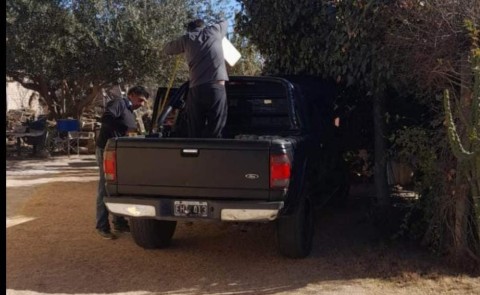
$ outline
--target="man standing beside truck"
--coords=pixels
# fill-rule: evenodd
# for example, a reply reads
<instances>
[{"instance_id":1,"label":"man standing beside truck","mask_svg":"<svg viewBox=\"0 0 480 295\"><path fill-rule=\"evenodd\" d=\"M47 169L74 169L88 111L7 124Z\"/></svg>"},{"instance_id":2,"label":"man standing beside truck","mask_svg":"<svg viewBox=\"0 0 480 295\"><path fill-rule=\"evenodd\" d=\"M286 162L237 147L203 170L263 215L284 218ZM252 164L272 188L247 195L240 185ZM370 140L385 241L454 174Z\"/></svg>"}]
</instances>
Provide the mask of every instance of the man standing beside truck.
<instances>
[{"instance_id":1,"label":"man standing beside truck","mask_svg":"<svg viewBox=\"0 0 480 295\"><path fill-rule=\"evenodd\" d=\"M105 178L103 166L103 153L109 138L120 137L137 132L137 126L134 111L144 105L150 95L145 88L141 86L136 86L129 89L127 93L127 98L116 98L108 102L101 118L101 128L96 143L96 158L99 169L99 180L96 204L96 229L99 235L106 239L115 239L116 235L110 231L109 214L104 202L104 196L106 195L105 182ZM123 217L113 215L112 221L115 232L130 232L127 220Z\"/></svg>"},{"instance_id":2,"label":"man standing beside truck","mask_svg":"<svg viewBox=\"0 0 480 295\"><path fill-rule=\"evenodd\" d=\"M223 52L222 41L226 35L228 22L224 19L211 26L205 26L204 21L200 19L189 22L186 34L166 44L163 51L167 54L172 55L184 53L189 67L189 91L187 105L188 136L195 138L203 137L210 138L220 138L227 119L227 106L225 84L228 78Z\"/></svg>"}]
</instances>

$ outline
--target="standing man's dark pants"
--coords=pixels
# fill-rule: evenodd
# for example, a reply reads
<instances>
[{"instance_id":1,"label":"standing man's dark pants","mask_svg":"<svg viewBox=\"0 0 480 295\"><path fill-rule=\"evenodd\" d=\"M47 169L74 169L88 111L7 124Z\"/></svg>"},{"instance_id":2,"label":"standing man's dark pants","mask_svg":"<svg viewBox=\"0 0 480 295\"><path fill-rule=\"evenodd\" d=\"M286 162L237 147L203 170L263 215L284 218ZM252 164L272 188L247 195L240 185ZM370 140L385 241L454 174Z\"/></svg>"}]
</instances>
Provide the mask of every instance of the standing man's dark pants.
<instances>
[{"instance_id":1,"label":"standing man's dark pants","mask_svg":"<svg viewBox=\"0 0 480 295\"><path fill-rule=\"evenodd\" d=\"M96 209L96 228L106 231L110 231L109 217L109 213L104 202L104 196L106 195L105 182L105 178L103 166L103 155L104 149L97 147L96 150L96 160L99 167L99 182L97 192ZM113 223L115 227L120 226L124 226L127 222L124 217L113 215Z\"/></svg>"},{"instance_id":2,"label":"standing man's dark pants","mask_svg":"<svg viewBox=\"0 0 480 295\"><path fill-rule=\"evenodd\" d=\"M188 127L188 131L189 137L196 138L220 138L222 135L222 131L226 123L227 115L227 103L225 85L214 83L207 83L190 88L187 103Z\"/></svg>"}]
</instances>

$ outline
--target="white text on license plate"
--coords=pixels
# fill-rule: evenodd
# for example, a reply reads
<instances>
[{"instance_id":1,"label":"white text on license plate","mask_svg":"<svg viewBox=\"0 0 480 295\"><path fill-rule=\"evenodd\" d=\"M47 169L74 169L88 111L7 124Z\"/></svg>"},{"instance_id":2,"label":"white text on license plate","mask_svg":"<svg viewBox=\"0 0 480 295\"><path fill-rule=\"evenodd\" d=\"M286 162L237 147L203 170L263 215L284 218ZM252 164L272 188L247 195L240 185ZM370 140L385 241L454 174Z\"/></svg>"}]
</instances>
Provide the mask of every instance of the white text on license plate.
<instances>
[{"instance_id":1,"label":"white text on license plate","mask_svg":"<svg viewBox=\"0 0 480 295\"><path fill-rule=\"evenodd\" d=\"M174 215L176 216L195 217L208 217L208 206L207 202L195 201L174 201Z\"/></svg>"}]
</instances>

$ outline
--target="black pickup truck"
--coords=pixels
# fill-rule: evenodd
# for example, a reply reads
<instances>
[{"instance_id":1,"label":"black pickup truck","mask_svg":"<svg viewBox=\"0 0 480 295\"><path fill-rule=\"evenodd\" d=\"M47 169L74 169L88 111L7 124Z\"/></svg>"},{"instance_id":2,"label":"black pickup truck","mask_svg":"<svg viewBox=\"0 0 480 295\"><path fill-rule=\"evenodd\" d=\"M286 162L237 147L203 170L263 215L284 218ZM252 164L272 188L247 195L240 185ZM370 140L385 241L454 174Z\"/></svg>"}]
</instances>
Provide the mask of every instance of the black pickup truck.
<instances>
[{"instance_id":1,"label":"black pickup truck","mask_svg":"<svg viewBox=\"0 0 480 295\"><path fill-rule=\"evenodd\" d=\"M158 116L160 131L144 136L110 139L105 150L104 163L108 195L105 199L106 205L111 213L128 217L134 241L143 248L162 248L170 244L178 221L211 220L230 222L276 222L277 232L276 236L279 252L288 257L299 258L307 256L311 250L314 225L314 209L335 198L339 203L348 193L347 175L339 145L333 115L334 97L331 84L314 79L307 83L300 77L240 77L231 77L226 85L228 104L228 118L222 139L186 138L184 105L187 98L188 83L180 87L170 99L163 113Z\"/></svg>"}]
</instances>

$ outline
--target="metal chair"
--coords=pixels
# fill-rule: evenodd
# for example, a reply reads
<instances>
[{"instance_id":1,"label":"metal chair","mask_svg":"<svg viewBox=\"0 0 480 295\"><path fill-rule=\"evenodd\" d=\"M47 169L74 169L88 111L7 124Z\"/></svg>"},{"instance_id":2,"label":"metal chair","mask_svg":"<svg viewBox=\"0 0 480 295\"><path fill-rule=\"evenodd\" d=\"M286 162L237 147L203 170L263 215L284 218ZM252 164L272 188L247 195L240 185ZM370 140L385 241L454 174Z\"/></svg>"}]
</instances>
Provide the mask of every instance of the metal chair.
<instances>
[{"instance_id":1,"label":"metal chair","mask_svg":"<svg viewBox=\"0 0 480 295\"><path fill-rule=\"evenodd\" d=\"M69 131L68 134L69 143L68 146L68 154L70 154L70 149L71 149L77 152L77 156L79 156L80 152L80 142L86 140L94 140L95 136L95 132L81 131Z\"/></svg>"}]
</instances>

